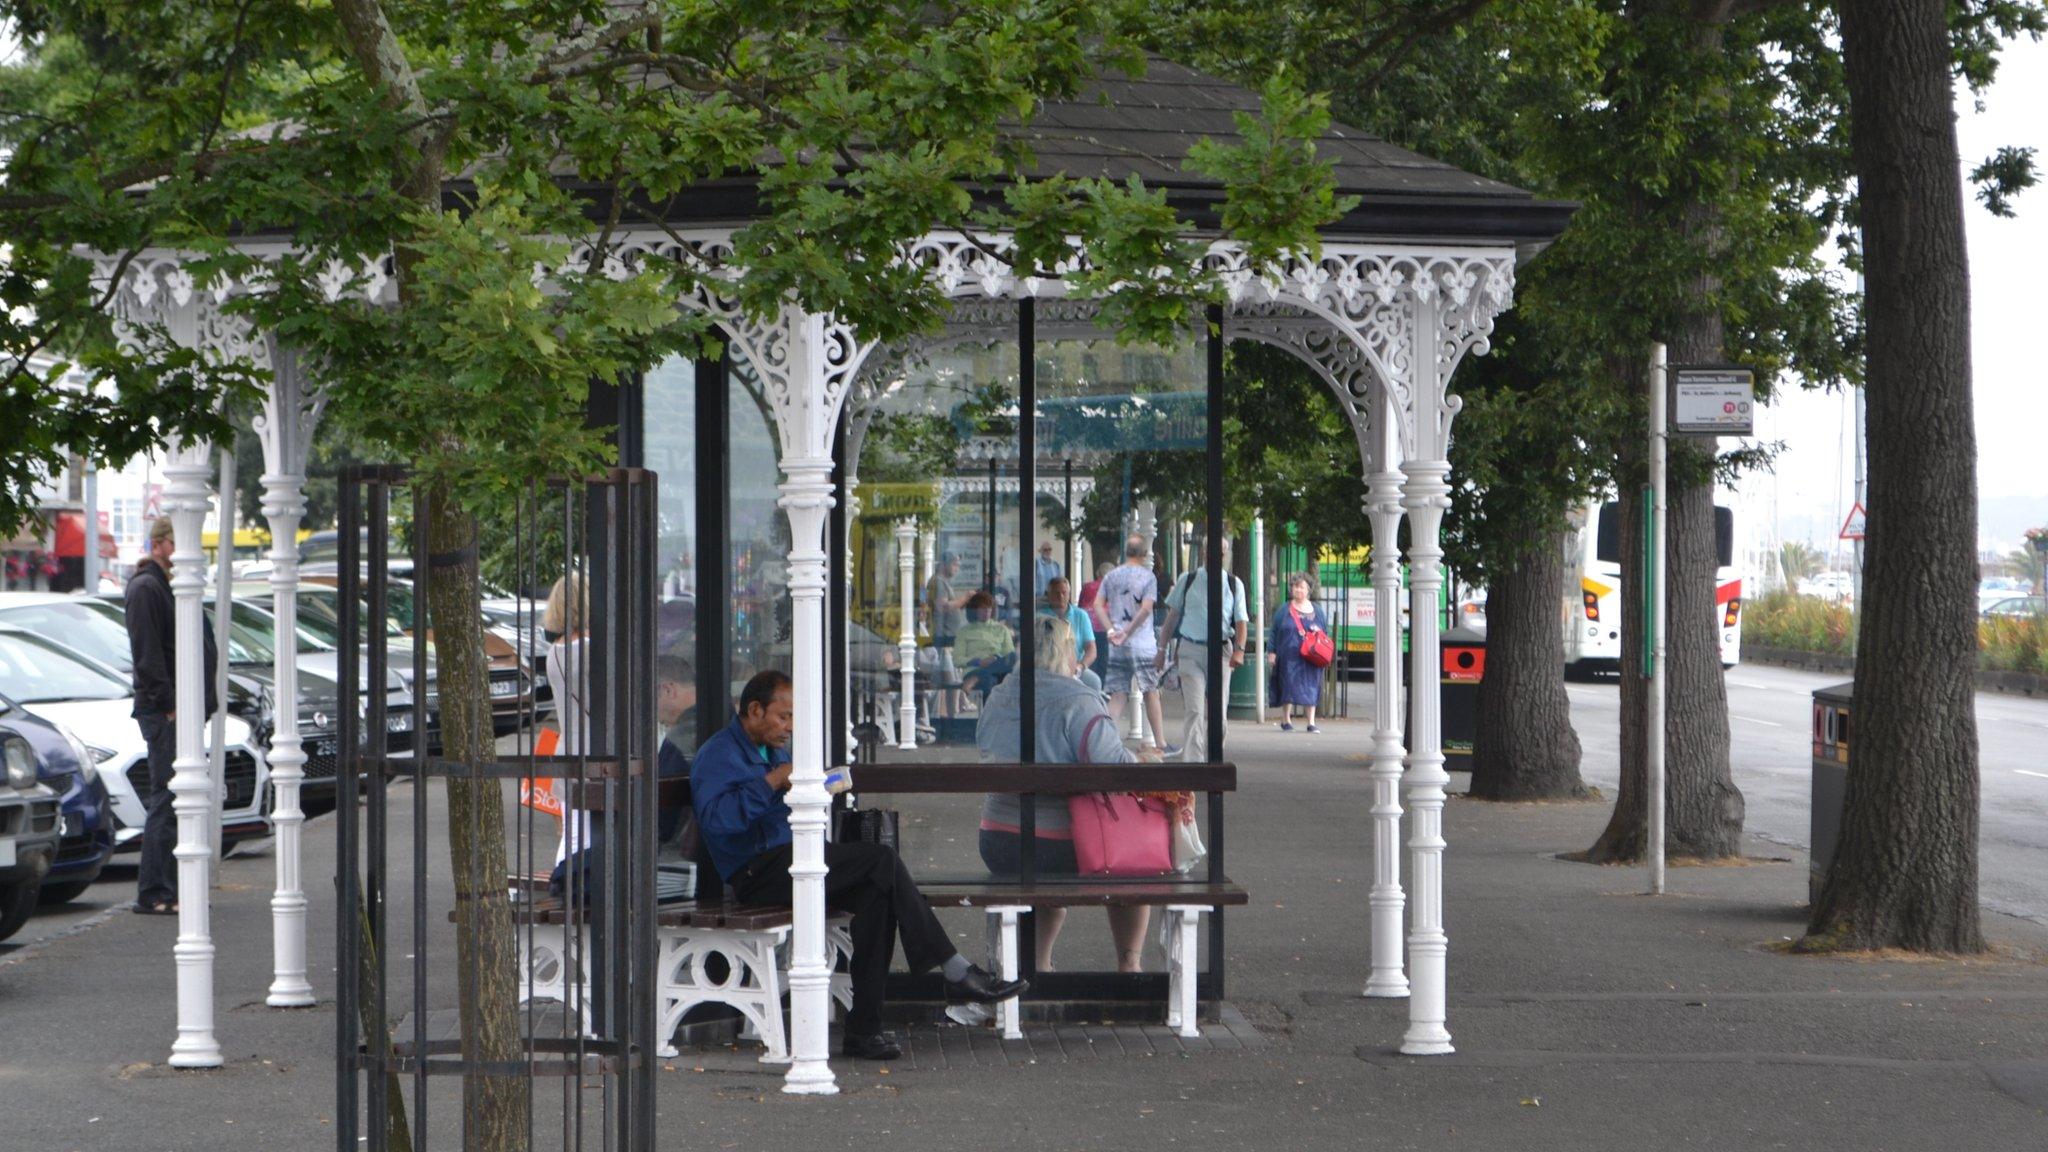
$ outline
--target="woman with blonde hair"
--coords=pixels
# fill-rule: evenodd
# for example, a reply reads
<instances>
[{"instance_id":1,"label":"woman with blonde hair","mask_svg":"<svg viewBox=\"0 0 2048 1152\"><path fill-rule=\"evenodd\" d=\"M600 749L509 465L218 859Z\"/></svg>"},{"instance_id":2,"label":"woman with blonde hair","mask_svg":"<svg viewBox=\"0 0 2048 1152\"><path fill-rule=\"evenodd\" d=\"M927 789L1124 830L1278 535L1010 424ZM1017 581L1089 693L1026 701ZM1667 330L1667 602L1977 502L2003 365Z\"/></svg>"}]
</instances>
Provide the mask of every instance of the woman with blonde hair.
<instances>
[{"instance_id":1,"label":"woman with blonde hair","mask_svg":"<svg viewBox=\"0 0 2048 1152\"><path fill-rule=\"evenodd\" d=\"M1140 759L1123 744L1100 694L1077 679L1076 641L1070 623L1060 616L1036 616L1034 620L1035 759L1038 763L1105 764L1130 763ZM985 797L980 824L980 851L986 866L996 875L1015 876L1022 870L1021 807L1018 795L992 792ZM980 756L983 762L1016 762L1021 756L1022 676L1012 675L994 689L976 729ZM1070 816L1063 797L1035 805L1034 865L1038 876L1078 874ZM1107 908L1120 972L1142 970L1142 947L1150 909L1142 906ZM1066 918L1065 908L1035 908L1038 971L1052 970L1051 951Z\"/></svg>"}]
</instances>

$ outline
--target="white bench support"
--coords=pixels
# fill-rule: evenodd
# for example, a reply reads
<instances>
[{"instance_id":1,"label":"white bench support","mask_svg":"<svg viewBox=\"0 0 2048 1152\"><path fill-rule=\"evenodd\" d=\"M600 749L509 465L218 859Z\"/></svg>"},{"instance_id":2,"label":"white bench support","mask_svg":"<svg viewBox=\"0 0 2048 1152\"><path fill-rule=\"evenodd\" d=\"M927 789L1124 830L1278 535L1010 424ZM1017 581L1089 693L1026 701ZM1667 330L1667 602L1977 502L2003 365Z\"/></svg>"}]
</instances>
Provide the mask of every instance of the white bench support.
<instances>
[{"instance_id":1,"label":"white bench support","mask_svg":"<svg viewBox=\"0 0 2048 1152\"><path fill-rule=\"evenodd\" d=\"M1019 915L1030 911L1030 906L988 906L987 914L998 926L998 958L1000 975L1005 981L1018 979L1021 974L1019 951ZM1004 1039L1022 1039L1020 1005L1017 997L1012 997L1000 1002L996 1007L996 1023Z\"/></svg>"},{"instance_id":2,"label":"white bench support","mask_svg":"<svg viewBox=\"0 0 2048 1152\"><path fill-rule=\"evenodd\" d=\"M1169 975L1166 1023L1183 1037L1199 1036L1199 1014L1197 1004L1197 969L1199 953L1199 929L1201 916L1214 910L1210 905L1165 905ZM1006 981L1018 978L1021 973L1019 958L1019 916L1031 910L1029 906L991 905L985 909L997 931L1000 974ZM1013 997L996 1006L996 1023L1005 1039L1022 1039L1019 1001Z\"/></svg>"},{"instance_id":3,"label":"white bench support","mask_svg":"<svg viewBox=\"0 0 2048 1152\"><path fill-rule=\"evenodd\" d=\"M1199 1036L1199 1020L1197 1002L1198 931L1202 914L1214 911L1209 905L1168 905L1166 909L1169 973L1167 1024L1183 1037Z\"/></svg>"},{"instance_id":4,"label":"white bench support","mask_svg":"<svg viewBox=\"0 0 2048 1152\"><path fill-rule=\"evenodd\" d=\"M788 1063L788 1036L782 1002L785 992L786 947L792 929L786 925L774 929L657 928L657 1033L661 1058L677 1056L672 1039L685 1014L701 1003L721 1003L742 1013L742 1038L761 1040L764 1046L763 1063ZM554 1000L563 1003L584 1035L591 1035L583 989L590 987L588 934L580 927L575 937L576 961L583 970L581 983L570 980L569 934L566 925L532 925L530 957L528 927L518 931L519 1001ZM831 995L843 1010L851 1010L852 992L849 972L839 971L841 959L850 967L853 942L843 917L828 922L827 941L832 969ZM722 979L711 978L705 964L714 954L724 959L726 972Z\"/></svg>"}]
</instances>

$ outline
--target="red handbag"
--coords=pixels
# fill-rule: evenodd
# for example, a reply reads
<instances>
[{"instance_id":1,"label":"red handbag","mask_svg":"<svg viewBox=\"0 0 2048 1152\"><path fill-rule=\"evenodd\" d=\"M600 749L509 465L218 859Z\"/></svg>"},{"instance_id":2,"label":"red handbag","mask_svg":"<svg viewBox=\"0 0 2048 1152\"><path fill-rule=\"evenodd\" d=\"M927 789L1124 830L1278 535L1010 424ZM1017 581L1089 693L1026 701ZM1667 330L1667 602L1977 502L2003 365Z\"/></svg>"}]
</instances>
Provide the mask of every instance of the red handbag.
<instances>
[{"instance_id":1,"label":"red handbag","mask_svg":"<svg viewBox=\"0 0 2048 1152\"><path fill-rule=\"evenodd\" d=\"M1141 877L1173 873L1173 808L1158 799L1125 793L1086 793L1069 796L1068 803L1078 875L1090 876ZM1108 715L1099 713L1086 724L1076 748L1077 762L1090 763L1087 751L1095 726L1108 721Z\"/></svg>"},{"instance_id":2,"label":"red handbag","mask_svg":"<svg viewBox=\"0 0 2048 1152\"><path fill-rule=\"evenodd\" d=\"M1289 610L1301 634L1299 654L1306 663L1315 668L1325 668L1334 661L1334 643L1329 633L1314 625L1313 621L1305 622L1298 610L1289 605Z\"/></svg>"},{"instance_id":3,"label":"red handbag","mask_svg":"<svg viewBox=\"0 0 2048 1152\"><path fill-rule=\"evenodd\" d=\"M1163 801L1122 793L1089 793L1073 795L1068 799L1078 873L1084 876L1138 877L1173 873L1171 810Z\"/></svg>"}]
</instances>

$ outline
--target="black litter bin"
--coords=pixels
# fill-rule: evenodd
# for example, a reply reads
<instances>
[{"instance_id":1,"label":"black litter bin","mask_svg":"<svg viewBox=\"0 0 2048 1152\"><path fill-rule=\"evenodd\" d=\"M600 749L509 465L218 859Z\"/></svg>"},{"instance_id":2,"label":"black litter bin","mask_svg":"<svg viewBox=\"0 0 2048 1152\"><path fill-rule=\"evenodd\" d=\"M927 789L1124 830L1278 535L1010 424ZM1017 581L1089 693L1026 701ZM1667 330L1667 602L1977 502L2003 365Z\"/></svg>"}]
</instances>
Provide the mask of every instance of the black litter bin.
<instances>
[{"instance_id":1,"label":"black litter bin","mask_svg":"<svg viewBox=\"0 0 2048 1152\"><path fill-rule=\"evenodd\" d=\"M1439 729L1446 770L1469 772L1476 730L1478 686L1484 674L1486 634L1475 629L1459 627L1442 632L1439 684ZM1411 736L1415 729L1413 712L1415 693L1410 691L1408 730Z\"/></svg>"},{"instance_id":2,"label":"black litter bin","mask_svg":"<svg viewBox=\"0 0 2048 1152\"><path fill-rule=\"evenodd\" d=\"M1817 901L1839 842L1850 757L1850 723L1853 682L1817 689L1813 694L1812 765L1810 807L1810 843L1809 902Z\"/></svg>"}]
</instances>

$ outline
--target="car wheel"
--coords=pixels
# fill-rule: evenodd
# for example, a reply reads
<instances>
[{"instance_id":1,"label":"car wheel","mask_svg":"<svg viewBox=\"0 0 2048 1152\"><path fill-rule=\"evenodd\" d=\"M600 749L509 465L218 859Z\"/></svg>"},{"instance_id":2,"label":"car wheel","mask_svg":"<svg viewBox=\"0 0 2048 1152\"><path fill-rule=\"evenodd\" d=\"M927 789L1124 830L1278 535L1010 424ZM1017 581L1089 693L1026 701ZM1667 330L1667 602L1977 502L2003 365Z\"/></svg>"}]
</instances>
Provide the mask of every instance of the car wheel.
<instances>
[{"instance_id":1,"label":"car wheel","mask_svg":"<svg viewBox=\"0 0 2048 1152\"><path fill-rule=\"evenodd\" d=\"M15 934L27 921L37 908L37 898L41 885L39 880L21 882L5 888L0 888L0 940L4 940Z\"/></svg>"},{"instance_id":2,"label":"car wheel","mask_svg":"<svg viewBox=\"0 0 2048 1152\"><path fill-rule=\"evenodd\" d=\"M38 903L45 906L67 903L81 897L91 886L91 881L74 881L54 884L46 883L42 886L38 899Z\"/></svg>"}]
</instances>

